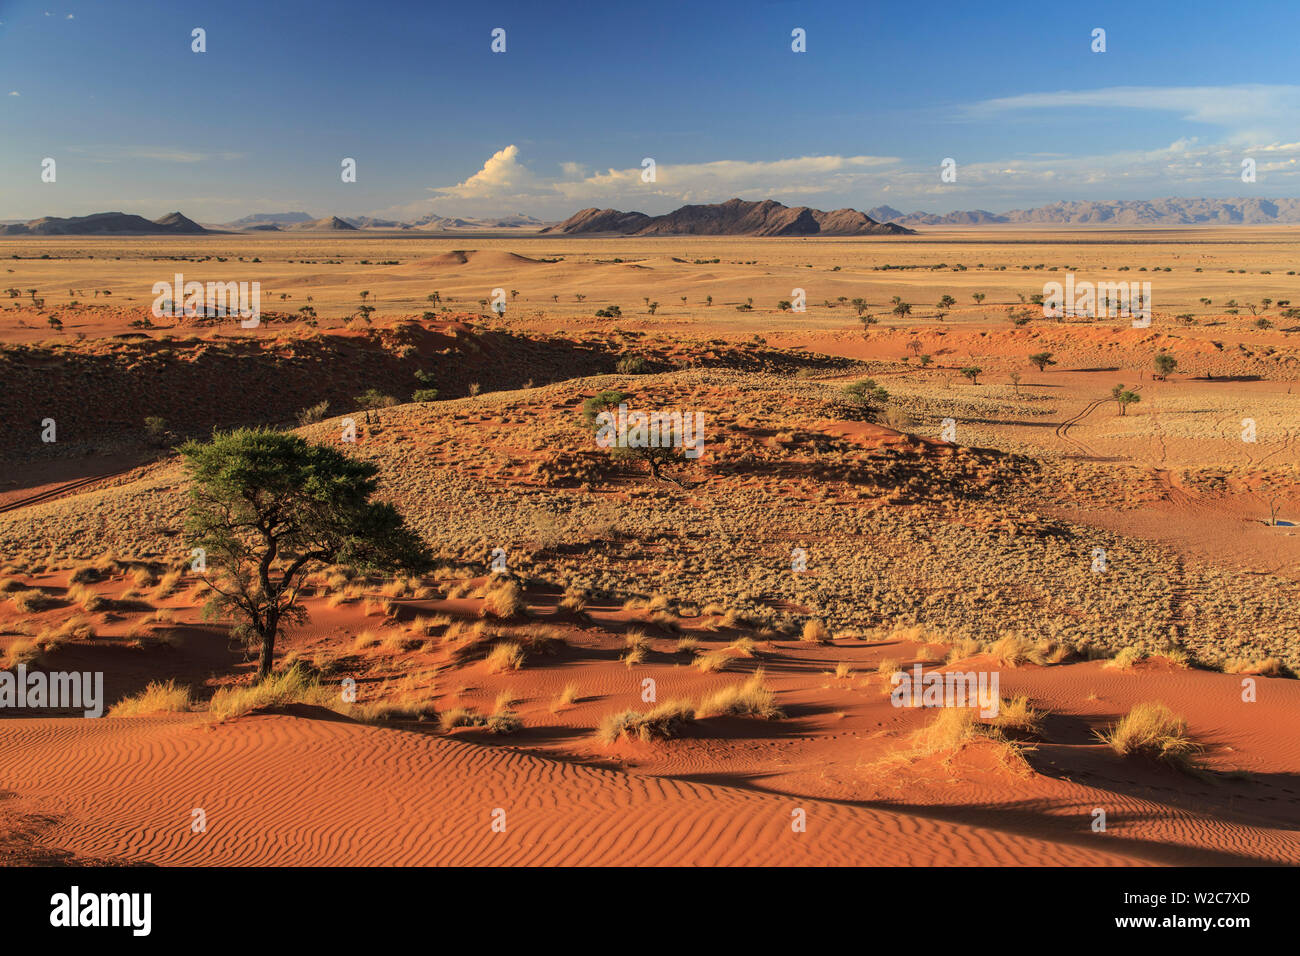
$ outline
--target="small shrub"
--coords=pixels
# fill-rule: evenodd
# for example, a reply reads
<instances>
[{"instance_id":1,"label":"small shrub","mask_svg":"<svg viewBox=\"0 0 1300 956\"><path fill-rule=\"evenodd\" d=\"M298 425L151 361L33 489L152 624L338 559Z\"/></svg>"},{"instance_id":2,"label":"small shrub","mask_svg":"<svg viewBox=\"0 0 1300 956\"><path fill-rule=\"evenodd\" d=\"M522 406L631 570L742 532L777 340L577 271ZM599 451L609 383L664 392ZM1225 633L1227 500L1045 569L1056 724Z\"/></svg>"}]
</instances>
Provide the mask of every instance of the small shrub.
<instances>
[{"instance_id":1,"label":"small shrub","mask_svg":"<svg viewBox=\"0 0 1300 956\"><path fill-rule=\"evenodd\" d=\"M121 700L110 708L108 717L126 717L143 716L161 713L171 713L186 712L191 709L192 702L189 688L178 684L172 679L165 682L151 682L138 694Z\"/></svg>"},{"instance_id":2,"label":"small shrub","mask_svg":"<svg viewBox=\"0 0 1300 956\"><path fill-rule=\"evenodd\" d=\"M1096 734L1120 756L1139 754L1186 769L1194 767L1203 748L1189 737L1186 721L1172 712L1167 706L1159 702L1138 703L1123 718L1107 731Z\"/></svg>"},{"instance_id":3,"label":"small shrub","mask_svg":"<svg viewBox=\"0 0 1300 956\"><path fill-rule=\"evenodd\" d=\"M509 670L517 670L522 667L525 657L522 647L518 643L506 641L496 644L488 655L485 661L488 673L498 673Z\"/></svg>"}]
</instances>

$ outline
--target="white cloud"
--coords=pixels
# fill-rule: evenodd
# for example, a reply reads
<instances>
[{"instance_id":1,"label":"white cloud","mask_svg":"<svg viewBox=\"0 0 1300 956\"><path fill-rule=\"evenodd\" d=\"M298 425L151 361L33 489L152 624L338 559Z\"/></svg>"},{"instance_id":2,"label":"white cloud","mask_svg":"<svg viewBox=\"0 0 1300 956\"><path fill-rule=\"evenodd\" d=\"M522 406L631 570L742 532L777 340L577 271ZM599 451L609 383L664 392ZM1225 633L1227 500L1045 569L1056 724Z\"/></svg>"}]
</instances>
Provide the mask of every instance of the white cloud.
<instances>
[{"instance_id":1,"label":"white cloud","mask_svg":"<svg viewBox=\"0 0 1300 956\"><path fill-rule=\"evenodd\" d=\"M1177 114L1179 119L1221 127L1235 139L1268 139L1286 135L1300 124L1300 85L1242 84L1227 86L1182 87L1114 87L1085 91L1063 91L1024 94L988 100L970 106L966 111L971 118L985 119L999 114L1037 110L1061 110L1086 108L1153 111Z\"/></svg>"},{"instance_id":2,"label":"white cloud","mask_svg":"<svg viewBox=\"0 0 1300 956\"><path fill-rule=\"evenodd\" d=\"M1213 143L1188 135L1154 148L1090 154L1039 152L1000 156L984 161L958 162L957 183L941 182L939 163L877 156L809 156L760 161L730 159L676 165L659 156L654 184L641 182L641 165L593 172L578 162L560 163L557 176L540 175L525 165L515 144L495 152L476 173L457 185L430 188L431 198L374 212L384 218L411 219L425 214L485 216L521 211L546 218L564 218L583 207L597 206L659 214L686 203L718 202L735 196L751 200L773 198L791 205L807 204L826 209L847 206L865 210L886 201L909 211L947 212L956 209L1008 210L1072 199L1152 199L1170 196L1219 197L1254 195L1273 198L1300 194L1300 143L1291 138L1234 139ZM1241 164L1246 157L1256 160L1258 180L1254 185L1240 182ZM984 105L986 109L1023 108ZM1106 101L1117 106L1122 97Z\"/></svg>"},{"instance_id":3,"label":"white cloud","mask_svg":"<svg viewBox=\"0 0 1300 956\"><path fill-rule=\"evenodd\" d=\"M11 96L17 97L22 95L17 91L10 91L8 95Z\"/></svg>"},{"instance_id":4,"label":"white cloud","mask_svg":"<svg viewBox=\"0 0 1300 956\"><path fill-rule=\"evenodd\" d=\"M768 161L724 160L680 165L659 159L655 183L642 183L642 165L591 173L586 165L574 161L560 163L558 176L548 177L535 173L521 161L519 148L513 144L494 153L475 174L457 185L431 188L434 199L381 211L379 215L408 216L437 211L441 214L476 215L528 207L552 215L567 215L581 205L621 205L625 208L667 209L683 203L720 201L736 196L765 198L834 192L852 188L858 179L896 167L899 161L891 157L859 156L814 156Z\"/></svg>"}]
</instances>

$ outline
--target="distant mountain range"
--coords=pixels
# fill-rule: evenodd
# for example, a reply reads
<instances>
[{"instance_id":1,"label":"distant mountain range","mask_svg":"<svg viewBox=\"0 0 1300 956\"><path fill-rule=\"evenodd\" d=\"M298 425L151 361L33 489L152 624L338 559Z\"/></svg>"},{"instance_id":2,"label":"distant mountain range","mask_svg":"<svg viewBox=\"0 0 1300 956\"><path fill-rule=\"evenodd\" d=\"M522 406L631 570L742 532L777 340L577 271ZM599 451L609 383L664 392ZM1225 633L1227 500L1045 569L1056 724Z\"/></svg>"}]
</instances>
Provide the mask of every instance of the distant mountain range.
<instances>
[{"instance_id":1,"label":"distant mountain range","mask_svg":"<svg viewBox=\"0 0 1300 956\"><path fill-rule=\"evenodd\" d=\"M1167 198L1154 200L1074 201L1003 213L993 213L982 210L962 211L941 215L919 212L907 214L887 205L868 210L867 215L881 222L891 222L910 227L923 226L1016 224L1040 223L1070 225L1088 225L1101 224L1119 226L1153 225L1164 226L1189 225L1244 225L1300 223L1300 199L1198 199Z\"/></svg>"},{"instance_id":2,"label":"distant mountain range","mask_svg":"<svg viewBox=\"0 0 1300 956\"><path fill-rule=\"evenodd\" d=\"M917 227L1018 224L1149 226L1300 224L1300 199L1197 199L1169 198L1153 200L1073 201L1001 213L979 210L959 211L941 215L922 212L905 213L886 204L861 212L851 209L823 211L806 207L789 207L772 200L750 202L735 198L719 204L687 205L661 216L588 207L559 223L550 223L521 213L499 218L463 218L426 215L408 222L370 217L313 217L306 212L256 213L225 224L204 226L175 211L155 220L120 212L107 212L77 217L46 217L29 221L0 221L0 236L205 234L211 232L317 232L396 231L430 233L510 232L568 236L657 235L848 236L909 234Z\"/></svg>"},{"instance_id":3,"label":"distant mountain range","mask_svg":"<svg viewBox=\"0 0 1300 956\"><path fill-rule=\"evenodd\" d=\"M172 212L156 220L149 220L141 216L116 212L104 212L81 217L62 218L56 217L46 217L22 223L16 223L0 226L0 235L106 235L201 234L209 231L178 212Z\"/></svg>"},{"instance_id":4,"label":"distant mountain range","mask_svg":"<svg viewBox=\"0 0 1300 956\"><path fill-rule=\"evenodd\" d=\"M884 235L910 234L912 230L896 224L884 224L861 212L851 209L840 209L829 212L803 207L789 207L772 200L753 202L735 198L719 204L687 205L667 214L653 217L643 213L591 208L582 210L563 222L543 229L542 233L569 235L628 235L643 236L666 235L838 236Z\"/></svg>"},{"instance_id":5,"label":"distant mountain range","mask_svg":"<svg viewBox=\"0 0 1300 956\"><path fill-rule=\"evenodd\" d=\"M544 221L522 214L493 219L442 217L430 214L409 222L365 216L359 217L329 217L314 219L304 212L254 214L222 225L221 229L231 231L283 231L364 230L443 232L505 230L538 230L547 225Z\"/></svg>"}]
</instances>

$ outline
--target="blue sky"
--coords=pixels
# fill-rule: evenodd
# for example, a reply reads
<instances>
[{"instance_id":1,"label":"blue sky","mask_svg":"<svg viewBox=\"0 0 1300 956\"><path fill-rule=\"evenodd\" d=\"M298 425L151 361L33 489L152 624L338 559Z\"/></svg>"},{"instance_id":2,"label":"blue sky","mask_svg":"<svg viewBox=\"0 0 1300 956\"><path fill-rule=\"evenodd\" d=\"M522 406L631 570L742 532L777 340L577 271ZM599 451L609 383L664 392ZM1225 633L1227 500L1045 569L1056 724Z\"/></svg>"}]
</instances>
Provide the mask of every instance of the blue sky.
<instances>
[{"instance_id":1,"label":"blue sky","mask_svg":"<svg viewBox=\"0 0 1300 956\"><path fill-rule=\"evenodd\" d=\"M1020 208L1068 199L1300 195L1300 88L1293 75L1300 2L1020 3L729 2L555 3L334 2L0 0L0 220L122 209L155 217L175 208L208 223L256 212L303 210L315 215L497 215L518 211L555 219L590 205L656 212L737 195L829 207L889 204L905 211ZM342 158L357 159L358 182L340 182ZM39 181L44 157L57 160L57 182ZM956 159L957 182L940 182L940 162ZM207 30L207 53L191 52L193 28ZM1257 182L1241 182L1241 160L1256 159ZM490 32L506 29L506 53L492 54ZM807 32L807 53L791 52L791 30ZM1091 32L1106 29L1106 53L1091 52ZM640 181L644 157L656 160L656 182Z\"/></svg>"}]
</instances>

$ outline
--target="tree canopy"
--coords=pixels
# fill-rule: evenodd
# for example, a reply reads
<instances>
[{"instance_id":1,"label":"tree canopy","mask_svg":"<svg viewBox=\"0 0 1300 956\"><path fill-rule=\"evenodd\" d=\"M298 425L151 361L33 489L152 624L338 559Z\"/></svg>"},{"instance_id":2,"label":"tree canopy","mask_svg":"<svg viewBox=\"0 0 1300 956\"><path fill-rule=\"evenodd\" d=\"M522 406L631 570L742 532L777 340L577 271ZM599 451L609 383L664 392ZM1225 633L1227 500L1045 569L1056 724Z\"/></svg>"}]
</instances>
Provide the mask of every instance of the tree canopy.
<instances>
[{"instance_id":1,"label":"tree canopy","mask_svg":"<svg viewBox=\"0 0 1300 956\"><path fill-rule=\"evenodd\" d=\"M259 676L270 674L276 635L282 622L300 620L306 616L297 601L305 574L315 566L338 563L391 571L420 571L432 564L428 549L392 505L370 500L377 488L376 465L353 459L328 446L313 444L296 435L272 430L244 428L229 432L215 432L209 442L188 441L180 450L192 484L185 528L190 546L203 549L205 561L217 570L204 576L220 609L241 619L236 631L251 644L261 643Z\"/></svg>"}]
</instances>

